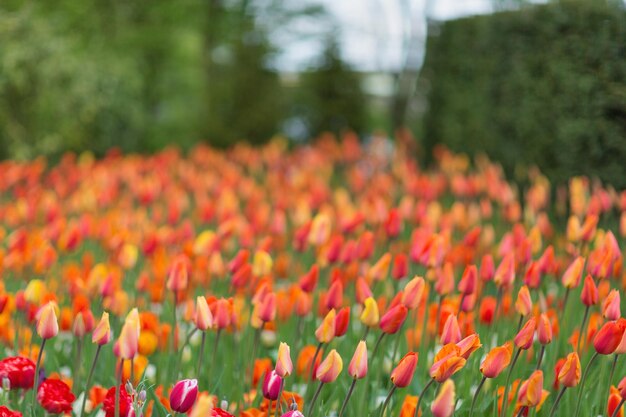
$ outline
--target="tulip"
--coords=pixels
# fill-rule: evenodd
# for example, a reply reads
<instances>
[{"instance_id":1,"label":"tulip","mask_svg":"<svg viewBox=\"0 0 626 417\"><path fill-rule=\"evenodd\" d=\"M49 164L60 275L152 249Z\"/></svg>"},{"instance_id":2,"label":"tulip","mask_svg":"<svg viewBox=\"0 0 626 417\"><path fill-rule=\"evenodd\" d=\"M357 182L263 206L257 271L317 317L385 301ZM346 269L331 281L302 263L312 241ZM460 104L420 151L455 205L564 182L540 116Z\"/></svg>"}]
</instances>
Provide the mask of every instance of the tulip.
<instances>
[{"instance_id":1,"label":"tulip","mask_svg":"<svg viewBox=\"0 0 626 417\"><path fill-rule=\"evenodd\" d=\"M334 382L343 368L342 359L335 349L333 349L322 362L317 369L316 373L316 377L320 382L320 383L310 403L308 415L312 416L314 408L314 405L319 395L324 384Z\"/></svg>"},{"instance_id":2,"label":"tulip","mask_svg":"<svg viewBox=\"0 0 626 417\"><path fill-rule=\"evenodd\" d=\"M335 320L335 332L334 337L340 337L344 335L347 331L349 323L350 315L350 307L343 307L337 314Z\"/></svg>"},{"instance_id":3,"label":"tulip","mask_svg":"<svg viewBox=\"0 0 626 417\"><path fill-rule=\"evenodd\" d=\"M58 334L59 329L57 315L56 317L55 304L51 301L50 301L40 309L39 314L37 325L37 332L40 337L45 340L54 337Z\"/></svg>"},{"instance_id":4,"label":"tulip","mask_svg":"<svg viewBox=\"0 0 626 417\"><path fill-rule=\"evenodd\" d=\"M482 346L479 336L476 334L472 334L455 344L460 348L460 355L467 360L471 354Z\"/></svg>"},{"instance_id":5,"label":"tulip","mask_svg":"<svg viewBox=\"0 0 626 417\"><path fill-rule=\"evenodd\" d=\"M356 280L355 289L355 293L356 301L360 304L364 304L366 299L374 296L367 282L364 278L360 277Z\"/></svg>"},{"instance_id":6,"label":"tulip","mask_svg":"<svg viewBox=\"0 0 626 417\"><path fill-rule=\"evenodd\" d=\"M469 416L473 416L474 407L480 391L482 388L487 378L495 378L510 364L512 355L512 344L508 342L504 345L496 347L491 350L481 364L480 369L483 376L472 399Z\"/></svg>"},{"instance_id":7,"label":"tulip","mask_svg":"<svg viewBox=\"0 0 626 417\"><path fill-rule=\"evenodd\" d=\"M461 349L456 344L450 343L442 347L439 352L435 355L434 362L429 371L431 378L440 383L441 383L448 379L465 366L466 360L465 358L461 356Z\"/></svg>"},{"instance_id":8,"label":"tulip","mask_svg":"<svg viewBox=\"0 0 626 417\"><path fill-rule=\"evenodd\" d=\"M525 284L519 290L515 304L515 309L517 313L521 316L520 319L521 320L526 316L532 312L532 301L530 293L528 288Z\"/></svg>"},{"instance_id":9,"label":"tulip","mask_svg":"<svg viewBox=\"0 0 626 417\"><path fill-rule=\"evenodd\" d=\"M403 305L399 304L385 313L382 317L380 321L380 327L384 334L394 334L399 331L405 320L407 316L408 312L407 308Z\"/></svg>"},{"instance_id":10,"label":"tulip","mask_svg":"<svg viewBox=\"0 0 626 417\"><path fill-rule=\"evenodd\" d=\"M585 310L579 333L579 336L577 344L577 352L580 351L580 344L583 338L585 331L586 326L590 308L593 305L597 304L599 297L598 290L592 277L589 274L584 281L583 288L581 294L581 300L585 306Z\"/></svg>"},{"instance_id":11,"label":"tulip","mask_svg":"<svg viewBox=\"0 0 626 417\"><path fill-rule=\"evenodd\" d=\"M273 370L266 374L263 383L262 390L263 396L270 401L276 401L279 397L283 387L283 378L274 370Z\"/></svg>"},{"instance_id":12,"label":"tulip","mask_svg":"<svg viewBox=\"0 0 626 417\"><path fill-rule=\"evenodd\" d=\"M445 322L441 336L441 341L442 345L450 343L456 343L460 341L462 337L461 332L456 316L452 314L448 316Z\"/></svg>"},{"instance_id":13,"label":"tulip","mask_svg":"<svg viewBox=\"0 0 626 417\"><path fill-rule=\"evenodd\" d=\"M118 343L119 355L122 360L129 360L134 358L137 353L138 349L138 335L136 325L131 321L126 321L123 326L118 339Z\"/></svg>"},{"instance_id":14,"label":"tulip","mask_svg":"<svg viewBox=\"0 0 626 417\"><path fill-rule=\"evenodd\" d=\"M616 320L621 317L620 300L620 295L619 290L613 289L604 301L602 307L602 313L605 318L609 320Z\"/></svg>"},{"instance_id":15,"label":"tulip","mask_svg":"<svg viewBox=\"0 0 626 417\"><path fill-rule=\"evenodd\" d=\"M566 289L576 288L580 283L581 278L585 260L583 257L579 256L570 264L564 273L561 280L563 285Z\"/></svg>"},{"instance_id":16,"label":"tulip","mask_svg":"<svg viewBox=\"0 0 626 417\"><path fill-rule=\"evenodd\" d=\"M514 342L518 349L525 350L529 349L532 345L537 324L537 320L534 317L529 320L517 334L514 339Z\"/></svg>"},{"instance_id":17,"label":"tulip","mask_svg":"<svg viewBox=\"0 0 626 417\"><path fill-rule=\"evenodd\" d=\"M425 282L422 277L416 276L410 281L405 285L402 295L402 303L407 309L412 310L416 309L422 300L423 295L425 286Z\"/></svg>"},{"instance_id":18,"label":"tulip","mask_svg":"<svg viewBox=\"0 0 626 417\"><path fill-rule=\"evenodd\" d=\"M292 374L293 370L293 366L290 354L290 348L288 344L281 342L279 345L276 365L275 369L277 373L280 377L284 378Z\"/></svg>"},{"instance_id":19,"label":"tulip","mask_svg":"<svg viewBox=\"0 0 626 417\"><path fill-rule=\"evenodd\" d=\"M166 285L168 290L172 291L176 294L178 292L183 291L187 288L188 282L188 275L187 264L188 260L185 255L179 255L174 261L171 267Z\"/></svg>"},{"instance_id":20,"label":"tulip","mask_svg":"<svg viewBox=\"0 0 626 417\"><path fill-rule=\"evenodd\" d=\"M360 317L361 322L366 326L366 336L369 328L378 325L380 319L378 305L373 297L367 297L364 302L364 307Z\"/></svg>"},{"instance_id":21,"label":"tulip","mask_svg":"<svg viewBox=\"0 0 626 417\"><path fill-rule=\"evenodd\" d=\"M520 387L518 395L518 401L522 407L534 407L538 405L541 400L543 391L543 372L540 370L535 370L528 379L524 381ZM506 397L504 400L507 401Z\"/></svg>"},{"instance_id":22,"label":"tulip","mask_svg":"<svg viewBox=\"0 0 626 417\"><path fill-rule=\"evenodd\" d=\"M493 258L491 254L483 255L479 272L480 277L484 283L492 280L494 275L494 262Z\"/></svg>"},{"instance_id":23,"label":"tulip","mask_svg":"<svg viewBox=\"0 0 626 417\"><path fill-rule=\"evenodd\" d=\"M314 369L313 364L315 364L318 355L322 347L325 343L329 343L335 336L336 317L336 313L334 309L331 309L327 314L320 325L315 332L315 335L318 341L319 342L311 364L312 364L311 373L311 380L313 380L314 374Z\"/></svg>"},{"instance_id":24,"label":"tulip","mask_svg":"<svg viewBox=\"0 0 626 417\"><path fill-rule=\"evenodd\" d=\"M622 408L625 401L626 403L626 397L622 397L620 390L614 387L610 387L610 395L608 399L607 406L607 416L616 417L623 417L623 412Z\"/></svg>"},{"instance_id":25,"label":"tulip","mask_svg":"<svg viewBox=\"0 0 626 417\"><path fill-rule=\"evenodd\" d=\"M437 396L431 405L431 410L434 417L449 417L453 414L454 410L455 402L455 386L453 380L446 380L442 385Z\"/></svg>"},{"instance_id":26,"label":"tulip","mask_svg":"<svg viewBox=\"0 0 626 417\"><path fill-rule=\"evenodd\" d=\"M418 362L418 354L414 352L409 352L402 358L396 367L392 372L390 378L393 384L381 408L380 417L382 417L387 406L393 394L397 388L403 388L409 385L413 378Z\"/></svg>"},{"instance_id":27,"label":"tulip","mask_svg":"<svg viewBox=\"0 0 626 417\"><path fill-rule=\"evenodd\" d=\"M327 293L326 305L328 309L338 309L342 307L343 301L343 286L341 280L335 280L331 285Z\"/></svg>"},{"instance_id":28,"label":"tulip","mask_svg":"<svg viewBox=\"0 0 626 417\"><path fill-rule=\"evenodd\" d=\"M505 255L495 272L493 279L500 292L508 288L512 285L515 278L515 262L514 255L510 253Z\"/></svg>"},{"instance_id":29,"label":"tulip","mask_svg":"<svg viewBox=\"0 0 626 417\"><path fill-rule=\"evenodd\" d=\"M539 320L537 326L537 332L538 340L542 346L541 349L536 369L539 369L545 352L545 346L552 342L552 326L549 319L545 313L540 315Z\"/></svg>"},{"instance_id":30,"label":"tulip","mask_svg":"<svg viewBox=\"0 0 626 417\"><path fill-rule=\"evenodd\" d=\"M109 312L103 312L100 320L93 331L92 336L92 343L97 345L96 351L85 386L81 409L80 417L84 417L87 394L91 386L93 375L102 347L110 342L111 338L111 333L109 319Z\"/></svg>"},{"instance_id":31,"label":"tulip","mask_svg":"<svg viewBox=\"0 0 626 417\"><path fill-rule=\"evenodd\" d=\"M290 406L290 411L289 411L281 416L282 417L304 417L304 413L303 415L299 410L298 412L298 407L296 402L293 402Z\"/></svg>"},{"instance_id":32,"label":"tulip","mask_svg":"<svg viewBox=\"0 0 626 417\"><path fill-rule=\"evenodd\" d=\"M362 339L358 344L354 354L348 366L348 373L353 379L350 387L342 405L339 415L339 417L342 417L348 402L353 392L357 380L366 377L368 370L368 358L366 342Z\"/></svg>"},{"instance_id":33,"label":"tulip","mask_svg":"<svg viewBox=\"0 0 626 417\"><path fill-rule=\"evenodd\" d=\"M614 321L606 322L600 330L596 334L593 341L594 347L596 351L590 359L584 371L581 379L577 403L576 409L574 417L578 417L580 410L585 382L589 371L596 358L600 355L608 355L612 353L616 350L620 343L626 327L626 321L622 320Z\"/></svg>"},{"instance_id":34,"label":"tulip","mask_svg":"<svg viewBox=\"0 0 626 417\"><path fill-rule=\"evenodd\" d=\"M169 397L170 406L172 410L178 413L187 413L194 404L198 395L198 383L196 379L186 379L177 382L171 391Z\"/></svg>"},{"instance_id":35,"label":"tulip","mask_svg":"<svg viewBox=\"0 0 626 417\"><path fill-rule=\"evenodd\" d=\"M581 375L581 366L578 354L575 351L566 357L565 361L557 373L557 379L563 386L559 392L548 416L552 417L554 414L560 401L564 394L566 389L577 386L580 381Z\"/></svg>"},{"instance_id":36,"label":"tulip","mask_svg":"<svg viewBox=\"0 0 626 417\"><path fill-rule=\"evenodd\" d=\"M198 296L196 299L196 308L194 320L194 323L197 329L201 331L205 331L213 326L213 317L205 297L203 296Z\"/></svg>"}]
</instances>

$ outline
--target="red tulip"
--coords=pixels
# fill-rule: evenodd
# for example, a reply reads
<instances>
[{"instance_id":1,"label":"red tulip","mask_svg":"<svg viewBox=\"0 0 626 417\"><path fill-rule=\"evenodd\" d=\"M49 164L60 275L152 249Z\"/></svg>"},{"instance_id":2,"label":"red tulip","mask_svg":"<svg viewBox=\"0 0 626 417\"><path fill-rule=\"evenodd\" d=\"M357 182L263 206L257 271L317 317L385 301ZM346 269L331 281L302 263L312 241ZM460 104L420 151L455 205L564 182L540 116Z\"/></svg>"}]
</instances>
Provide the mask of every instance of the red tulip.
<instances>
[{"instance_id":1,"label":"red tulip","mask_svg":"<svg viewBox=\"0 0 626 417\"><path fill-rule=\"evenodd\" d=\"M343 307L337 314L335 318L335 337L340 337L346 334L348 328L350 317L350 307Z\"/></svg>"},{"instance_id":2,"label":"red tulip","mask_svg":"<svg viewBox=\"0 0 626 417\"><path fill-rule=\"evenodd\" d=\"M385 313L380 320L380 324L379 325L383 333L390 334L394 334L400 329L406 318L408 313L407 309L404 305L400 304Z\"/></svg>"},{"instance_id":3,"label":"red tulip","mask_svg":"<svg viewBox=\"0 0 626 417\"><path fill-rule=\"evenodd\" d=\"M418 360L418 354L414 352L409 352L402 358L396 367L392 372L390 377L392 382L395 386L400 388L408 386L411 382L417 366Z\"/></svg>"},{"instance_id":4,"label":"red tulip","mask_svg":"<svg viewBox=\"0 0 626 417\"><path fill-rule=\"evenodd\" d=\"M33 387L35 370L36 367L33 361L25 357L21 357L10 357L0 360L0 381L5 378L9 380L11 389L29 389Z\"/></svg>"},{"instance_id":5,"label":"red tulip","mask_svg":"<svg viewBox=\"0 0 626 417\"><path fill-rule=\"evenodd\" d=\"M581 300L585 306L589 307L598 303L599 297L598 289L593 279L590 275L587 275L584 281L583 288L581 294Z\"/></svg>"}]
</instances>

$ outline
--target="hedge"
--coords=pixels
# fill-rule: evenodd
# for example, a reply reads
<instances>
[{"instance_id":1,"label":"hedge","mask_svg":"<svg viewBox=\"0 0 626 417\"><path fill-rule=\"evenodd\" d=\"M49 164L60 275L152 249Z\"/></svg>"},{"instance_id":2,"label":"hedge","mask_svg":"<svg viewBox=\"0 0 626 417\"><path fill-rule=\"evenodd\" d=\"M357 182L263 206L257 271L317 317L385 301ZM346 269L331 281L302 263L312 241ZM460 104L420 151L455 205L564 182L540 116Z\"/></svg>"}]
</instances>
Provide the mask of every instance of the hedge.
<instances>
[{"instance_id":1,"label":"hedge","mask_svg":"<svg viewBox=\"0 0 626 417\"><path fill-rule=\"evenodd\" d=\"M599 178L621 188L626 188L626 10L619 3L596 1L562 2L527 7L517 10L444 22L429 38L425 62L420 82L426 91L428 106L423 119L423 134L427 151L436 143L443 142L453 149L473 153L484 151L492 158L500 161L510 174L521 166L537 165L555 181L564 181L570 176L583 174Z\"/></svg>"}]
</instances>

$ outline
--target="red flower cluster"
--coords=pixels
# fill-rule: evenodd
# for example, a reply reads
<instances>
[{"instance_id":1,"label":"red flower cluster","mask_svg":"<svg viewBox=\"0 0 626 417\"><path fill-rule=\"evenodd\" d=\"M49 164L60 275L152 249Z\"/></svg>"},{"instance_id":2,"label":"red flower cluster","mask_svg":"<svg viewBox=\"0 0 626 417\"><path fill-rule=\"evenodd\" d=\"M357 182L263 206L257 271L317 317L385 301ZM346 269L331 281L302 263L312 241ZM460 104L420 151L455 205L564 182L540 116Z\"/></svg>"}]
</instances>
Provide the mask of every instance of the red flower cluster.
<instances>
[{"instance_id":1,"label":"red flower cluster","mask_svg":"<svg viewBox=\"0 0 626 417\"><path fill-rule=\"evenodd\" d=\"M37 400L46 411L53 414L70 413L72 412L72 405L75 399L75 397L66 383L60 380L54 379L47 379L39 385L39 388L37 394Z\"/></svg>"},{"instance_id":2,"label":"red flower cluster","mask_svg":"<svg viewBox=\"0 0 626 417\"><path fill-rule=\"evenodd\" d=\"M128 417L131 413L132 409L132 405L131 396L127 392L124 386L122 384L120 392L120 417ZM107 392L103 404L103 409L106 413L106 417L115 417L115 396L116 388L112 386Z\"/></svg>"},{"instance_id":3,"label":"red flower cluster","mask_svg":"<svg viewBox=\"0 0 626 417\"><path fill-rule=\"evenodd\" d=\"M0 406L0 417L22 417L22 413L21 412L13 411L4 406Z\"/></svg>"},{"instance_id":4,"label":"red flower cluster","mask_svg":"<svg viewBox=\"0 0 626 417\"><path fill-rule=\"evenodd\" d=\"M27 358L17 356L19 357L9 357L0 361L0 381L4 378L8 378L12 389L21 389L19 388L27 389L32 388L34 383L35 365L33 361Z\"/></svg>"},{"instance_id":5,"label":"red flower cluster","mask_svg":"<svg viewBox=\"0 0 626 417\"><path fill-rule=\"evenodd\" d=\"M213 408L211 411L211 417L234 417L234 415L220 408Z\"/></svg>"}]
</instances>

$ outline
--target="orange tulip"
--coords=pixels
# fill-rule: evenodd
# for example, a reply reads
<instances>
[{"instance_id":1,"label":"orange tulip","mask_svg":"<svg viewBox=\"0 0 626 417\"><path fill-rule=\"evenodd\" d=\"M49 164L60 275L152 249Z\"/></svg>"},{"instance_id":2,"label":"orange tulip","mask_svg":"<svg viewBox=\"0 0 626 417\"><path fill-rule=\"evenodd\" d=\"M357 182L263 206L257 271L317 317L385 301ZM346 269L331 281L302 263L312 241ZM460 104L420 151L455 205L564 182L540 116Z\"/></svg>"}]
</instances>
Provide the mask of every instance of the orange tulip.
<instances>
[{"instance_id":1,"label":"orange tulip","mask_svg":"<svg viewBox=\"0 0 626 417\"><path fill-rule=\"evenodd\" d=\"M526 381L524 381L520 387L518 395L518 402L521 406L530 407L534 407L538 405L542 399L543 389L543 371L536 369Z\"/></svg>"},{"instance_id":2,"label":"orange tulip","mask_svg":"<svg viewBox=\"0 0 626 417\"><path fill-rule=\"evenodd\" d=\"M549 319L545 313L540 315L539 320L537 324L537 334L540 344L545 345L551 343L552 339L552 326Z\"/></svg>"},{"instance_id":3,"label":"orange tulip","mask_svg":"<svg viewBox=\"0 0 626 417\"><path fill-rule=\"evenodd\" d=\"M599 297L598 288L597 288L593 279L590 275L587 275L585 279L583 284L583 288L581 294L581 302L588 307L594 305L598 303Z\"/></svg>"},{"instance_id":4,"label":"orange tulip","mask_svg":"<svg viewBox=\"0 0 626 417\"><path fill-rule=\"evenodd\" d=\"M366 342L362 339L358 344L354 354L349 364L348 369L348 374L355 379L359 379L363 378L367 375L368 369L368 356Z\"/></svg>"},{"instance_id":5,"label":"orange tulip","mask_svg":"<svg viewBox=\"0 0 626 417\"><path fill-rule=\"evenodd\" d=\"M578 354L575 352L568 354L565 360L558 373L558 382L564 386L569 388L577 386L580 381L581 375L581 366Z\"/></svg>"},{"instance_id":6,"label":"orange tulip","mask_svg":"<svg viewBox=\"0 0 626 417\"><path fill-rule=\"evenodd\" d=\"M408 386L411 382L417 366L418 360L418 354L414 352L409 352L402 358L392 372L390 377L393 384L397 387L402 388Z\"/></svg>"},{"instance_id":7,"label":"orange tulip","mask_svg":"<svg viewBox=\"0 0 626 417\"><path fill-rule=\"evenodd\" d=\"M460 355L467 360L471 354L482 346L478 334L473 333L460 341L456 344L460 349Z\"/></svg>"},{"instance_id":8,"label":"orange tulip","mask_svg":"<svg viewBox=\"0 0 626 417\"><path fill-rule=\"evenodd\" d=\"M505 369L509 366L512 358L513 349L512 344L509 342L504 345L493 348L487 355L483 362L481 363L480 370L483 375L488 378L495 378Z\"/></svg>"},{"instance_id":9,"label":"orange tulip","mask_svg":"<svg viewBox=\"0 0 626 417\"><path fill-rule=\"evenodd\" d=\"M525 284L519 290L515 304L515 308L516 312L522 316L526 316L531 313L532 309L532 301L530 293L528 288Z\"/></svg>"},{"instance_id":10,"label":"orange tulip","mask_svg":"<svg viewBox=\"0 0 626 417\"><path fill-rule=\"evenodd\" d=\"M92 333L92 343L102 346L110 342L111 337L111 333L109 321L109 313L105 311L102 313L102 317Z\"/></svg>"},{"instance_id":11,"label":"orange tulip","mask_svg":"<svg viewBox=\"0 0 626 417\"><path fill-rule=\"evenodd\" d=\"M574 288L578 286L582 277L583 268L584 266L585 258L579 256L570 264L564 273L561 280L564 287L569 289L570 288Z\"/></svg>"},{"instance_id":12,"label":"orange tulip","mask_svg":"<svg viewBox=\"0 0 626 417\"><path fill-rule=\"evenodd\" d=\"M395 334L401 327L405 320L407 316L408 312L407 308L403 304L399 304L385 313L381 319L379 326L384 333L389 334Z\"/></svg>"},{"instance_id":13,"label":"orange tulip","mask_svg":"<svg viewBox=\"0 0 626 417\"><path fill-rule=\"evenodd\" d=\"M325 359L321 363L317 369L316 373L316 377L320 382L325 383L330 383L336 380L343 368L343 362L340 356L334 348L329 353Z\"/></svg>"},{"instance_id":14,"label":"orange tulip","mask_svg":"<svg viewBox=\"0 0 626 417\"><path fill-rule=\"evenodd\" d=\"M606 355L612 354L616 350L620 343L625 329L625 322L620 320L619 322L612 321L605 323L602 327L596 334L593 341L594 347L599 354Z\"/></svg>"},{"instance_id":15,"label":"orange tulip","mask_svg":"<svg viewBox=\"0 0 626 417\"><path fill-rule=\"evenodd\" d=\"M523 327L514 338L514 342L516 346L520 349L525 350L529 349L532 345L536 328L537 326L537 321L535 317L529 319Z\"/></svg>"},{"instance_id":16,"label":"orange tulip","mask_svg":"<svg viewBox=\"0 0 626 417\"><path fill-rule=\"evenodd\" d=\"M430 376L438 382L443 382L449 378L465 366L466 359L460 356L461 350L456 344L450 343L451 344L444 345L434 358L434 362L429 371Z\"/></svg>"},{"instance_id":17,"label":"orange tulip","mask_svg":"<svg viewBox=\"0 0 626 417\"><path fill-rule=\"evenodd\" d=\"M455 402L455 386L453 381L449 379L442 384L437 396L431 405L431 410L434 417L449 417L453 414L454 410Z\"/></svg>"},{"instance_id":18,"label":"orange tulip","mask_svg":"<svg viewBox=\"0 0 626 417\"><path fill-rule=\"evenodd\" d=\"M609 294L604 301L602 305L602 313L605 318L609 320L616 320L621 317L620 300L620 295L619 290L613 289Z\"/></svg>"},{"instance_id":19,"label":"orange tulip","mask_svg":"<svg viewBox=\"0 0 626 417\"><path fill-rule=\"evenodd\" d=\"M320 325L315 332L315 336L320 343L329 343L335 336L336 313L334 309L331 309L327 314Z\"/></svg>"},{"instance_id":20,"label":"orange tulip","mask_svg":"<svg viewBox=\"0 0 626 417\"><path fill-rule=\"evenodd\" d=\"M422 300L423 295L425 286L425 282L422 277L416 276L410 281L406 284L402 293L402 298L401 302L407 309L412 310L418 307L419 304Z\"/></svg>"},{"instance_id":21,"label":"orange tulip","mask_svg":"<svg viewBox=\"0 0 626 417\"><path fill-rule=\"evenodd\" d=\"M460 341L462 336L456 316L454 314L450 314L446 320L442 332L440 341L444 345L450 343L456 343Z\"/></svg>"}]
</instances>

